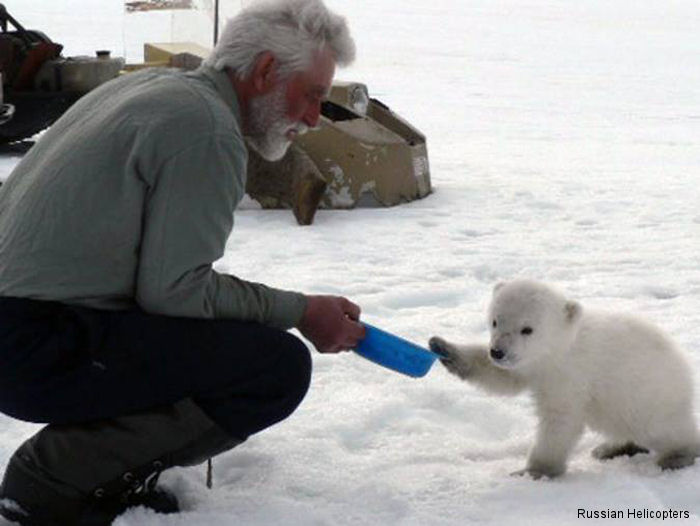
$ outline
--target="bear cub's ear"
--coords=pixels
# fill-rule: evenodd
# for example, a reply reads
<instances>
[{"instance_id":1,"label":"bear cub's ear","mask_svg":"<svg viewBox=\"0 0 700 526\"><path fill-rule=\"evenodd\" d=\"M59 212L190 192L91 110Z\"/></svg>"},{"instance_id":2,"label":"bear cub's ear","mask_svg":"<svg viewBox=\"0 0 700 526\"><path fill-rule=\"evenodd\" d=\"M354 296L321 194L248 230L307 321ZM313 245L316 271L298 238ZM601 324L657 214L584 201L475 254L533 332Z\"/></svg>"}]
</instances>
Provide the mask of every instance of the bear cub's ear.
<instances>
[{"instance_id":1,"label":"bear cub's ear","mask_svg":"<svg viewBox=\"0 0 700 526\"><path fill-rule=\"evenodd\" d=\"M501 281L497 283L496 284L493 289L492 294L494 295L502 288L506 285L506 282L505 281Z\"/></svg>"},{"instance_id":2,"label":"bear cub's ear","mask_svg":"<svg viewBox=\"0 0 700 526\"><path fill-rule=\"evenodd\" d=\"M572 300L568 300L565 305L566 320L572 323L578 321L582 315L583 309L580 303Z\"/></svg>"}]
</instances>

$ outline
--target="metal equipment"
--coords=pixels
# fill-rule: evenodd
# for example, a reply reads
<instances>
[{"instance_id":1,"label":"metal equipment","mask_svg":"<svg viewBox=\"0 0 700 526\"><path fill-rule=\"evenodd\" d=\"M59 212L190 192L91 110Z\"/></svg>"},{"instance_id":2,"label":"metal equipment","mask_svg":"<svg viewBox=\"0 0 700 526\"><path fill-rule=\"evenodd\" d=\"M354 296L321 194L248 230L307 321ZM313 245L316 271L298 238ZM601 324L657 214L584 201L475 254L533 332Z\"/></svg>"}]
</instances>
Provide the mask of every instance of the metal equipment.
<instances>
[{"instance_id":1,"label":"metal equipment","mask_svg":"<svg viewBox=\"0 0 700 526\"><path fill-rule=\"evenodd\" d=\"M53 41L41 31L27 30L13 17L8 13L4 5L0 3L0 64L5 103L14 106L14 115L0 123L0 144L30 137L47 127L63 114L67 108L83 95L98 85L118 75L124 63L122 59L112 59L107 51L97 52L97 57L62 57L61 53L63 46Z\"/></svg>"}]
</instances>

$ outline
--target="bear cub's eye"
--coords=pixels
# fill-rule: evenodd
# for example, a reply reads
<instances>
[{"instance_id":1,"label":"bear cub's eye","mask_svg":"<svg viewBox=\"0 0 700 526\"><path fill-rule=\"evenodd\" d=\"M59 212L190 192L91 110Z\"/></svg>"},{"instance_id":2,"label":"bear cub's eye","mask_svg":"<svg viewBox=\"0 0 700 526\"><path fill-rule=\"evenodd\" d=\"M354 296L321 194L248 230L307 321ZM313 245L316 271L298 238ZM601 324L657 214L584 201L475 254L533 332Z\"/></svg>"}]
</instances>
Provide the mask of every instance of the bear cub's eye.
<instances>
[{"instance_id":1,"label":"bear cub's eye","mask_svg":"<svg viewBox=\"0 0 700 526\"><path fill-rule=\"evenodd\" d=\"M497 327L497 321L494 319L492 323L492 327L495 328Z\"/></svg>"},{"instance_id":2,"label":"bear cub's eye","mask_svg":"<svg viewBox=\"0 0 700 526\"><path fill-rule=\"evenodd\" d=\"M522 327L521 334L525 335L529 335L533 333L533 329L531 327L527 326L523 328Z\"/></svg>"}]
</instances>

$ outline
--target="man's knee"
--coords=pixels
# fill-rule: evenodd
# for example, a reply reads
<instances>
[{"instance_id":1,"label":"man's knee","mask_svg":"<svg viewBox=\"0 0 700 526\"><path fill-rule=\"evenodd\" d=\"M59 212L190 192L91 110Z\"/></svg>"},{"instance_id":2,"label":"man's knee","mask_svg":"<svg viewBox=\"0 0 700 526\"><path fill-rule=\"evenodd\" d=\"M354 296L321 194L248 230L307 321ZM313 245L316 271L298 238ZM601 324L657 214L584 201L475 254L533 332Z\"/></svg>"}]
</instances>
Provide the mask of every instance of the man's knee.
<instances>
[{"instance_id":1,"label":"man's knee","mask_svg":"<svg viewBox=\"0 0 700 526\"><path fill-rule=\"evenodd\" d=\"M290 333L285 332L281 334L283 342L280 351L280 356L277 366L277 374L281 385L285 392L285 397L288 403L288 414L292 413L302 401L306 394L310 385L312 366L312 362L309 350L303 342L298 338Z\"/></svg>"},{"instance_id":2,"label":"man's knee","mask_svg":"<svg viewBox=\"0 0 700 526\"><path fill-rule=\"evenodd\" d=\"M258 352L264 353L256 368L256 373L241 381L234 382L226 387L194 399L211 419L232 436L243 439L289 417L298 407L308 391L311 375L311 359L309 351L302 341L293 335L284 331L267 329L258 336L264 342L258 345Z\"/></svg>"}]
</instances>

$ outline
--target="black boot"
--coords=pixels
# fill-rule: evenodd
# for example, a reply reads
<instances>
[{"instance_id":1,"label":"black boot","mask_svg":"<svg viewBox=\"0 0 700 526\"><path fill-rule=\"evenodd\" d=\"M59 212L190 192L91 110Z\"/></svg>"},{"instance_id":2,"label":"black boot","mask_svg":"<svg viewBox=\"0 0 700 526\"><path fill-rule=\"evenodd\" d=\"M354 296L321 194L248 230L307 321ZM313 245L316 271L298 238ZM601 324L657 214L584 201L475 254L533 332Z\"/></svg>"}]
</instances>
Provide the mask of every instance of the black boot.
<instances>
[{"instance_id":1,"label":"black boot","mask_svg":"<svg viewBox=\"0 0 700 526\"><path fill-rule=\"evenodd\" d=\"M17 522L24 526L50 526L59 525L102 526L110 524L119 515L131 507L142 506L160 513L175 513L180 511L176 497L155 485L160 471L156 471L141 484L134 478L125 490L122 483L110 484L119 487L118 493L110 495L103 489L98 487L92 495L81 494L48 477L32 460L30 456L20 452L12 457L7 467L1 491L0 514L7 519Z\"/></svg>"},{"instance_id":2,"label":"black boot","mask_svg":"<svg viewBox=\"0 0 700 526\"><path fill-rule=\"evenodd\" d=\"M84 425L49 425L25 442L10 459L0 490L0 515L26 526L106 526L131 506L145 506L163 513L178 512L177 498L156 486L159 474L169 467L197 464L240 443L225 433L189 399L168 408Z\"/></svg>"}]
</instances>

